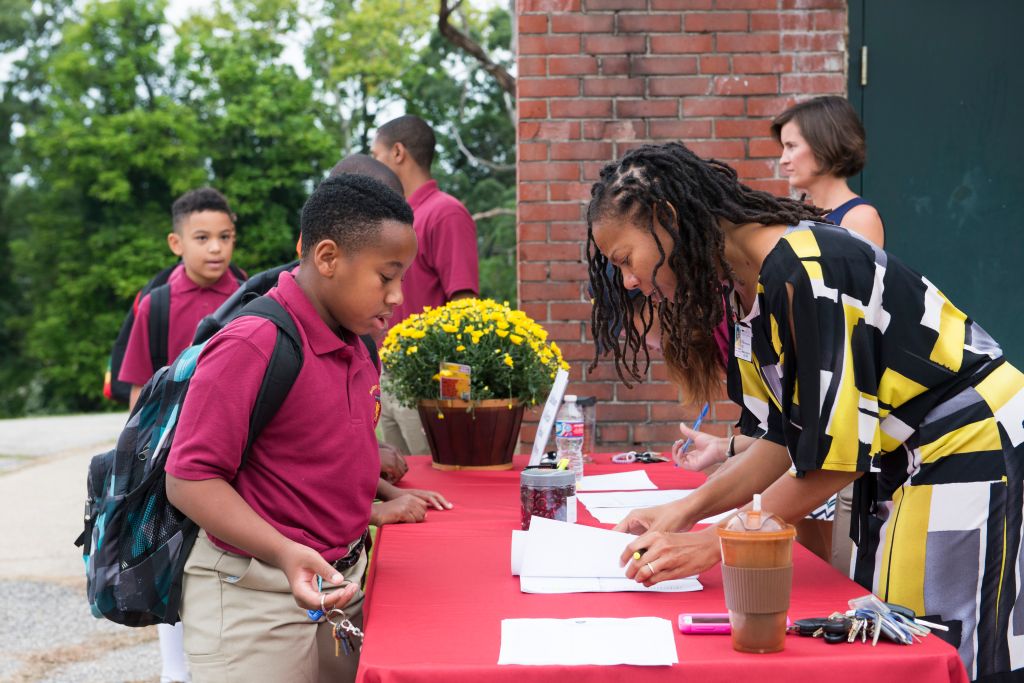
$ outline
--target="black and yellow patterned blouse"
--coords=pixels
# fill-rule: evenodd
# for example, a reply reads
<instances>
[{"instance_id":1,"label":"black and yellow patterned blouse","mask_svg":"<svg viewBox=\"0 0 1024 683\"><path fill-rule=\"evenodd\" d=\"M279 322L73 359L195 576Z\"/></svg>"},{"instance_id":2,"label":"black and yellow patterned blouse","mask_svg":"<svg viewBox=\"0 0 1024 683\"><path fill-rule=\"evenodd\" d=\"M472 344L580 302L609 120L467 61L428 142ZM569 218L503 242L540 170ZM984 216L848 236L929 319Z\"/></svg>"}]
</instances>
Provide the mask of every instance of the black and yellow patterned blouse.
<instances>
[{"instance_id":1,"label":"black and yellow patterned blouse","mask_svg":"<svg viewBox=\"0 0 1024 683\"><path fill-rule=\"evenodd\" d=\"M901 604L946 623L971 677L1024 668L1024 592L1019 588L1024 494L1024 375L1004 360L998 344L947 299L937 287L892 256L844 229L817 223L803 223L789 230L762 263L755 308L737 324L731 396L743 399L742 430L787 446L795 474L820 469L869 473L858 481L855 502L856 580L885 600ZM787 287L793 291L791 312Z\"/></svg>"}]
</instances>

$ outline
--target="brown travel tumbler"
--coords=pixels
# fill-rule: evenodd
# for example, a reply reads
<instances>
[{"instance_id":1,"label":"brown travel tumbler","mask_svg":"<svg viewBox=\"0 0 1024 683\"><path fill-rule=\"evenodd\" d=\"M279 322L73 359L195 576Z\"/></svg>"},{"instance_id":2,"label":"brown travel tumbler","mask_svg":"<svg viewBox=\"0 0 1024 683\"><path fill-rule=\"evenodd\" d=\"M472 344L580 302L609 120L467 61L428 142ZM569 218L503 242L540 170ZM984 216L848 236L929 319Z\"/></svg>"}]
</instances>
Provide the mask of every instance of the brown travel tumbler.
<instances>
[{"instance_id":1,"label":"brown travel tumbler","mask_svg":"<svg viewBox=\"0 0 1024 683\"><path fill-rule=\"evenodd\" d=\"M784 648L792 578L792 544L796 533L794 527L775 515L760 509L760 496L756 495L753 509L740 513L718 530L721 545L723 584L730 619L732 643L736 651L755 653L767 653L780 651Z\"/></svg>"}]
</instances>

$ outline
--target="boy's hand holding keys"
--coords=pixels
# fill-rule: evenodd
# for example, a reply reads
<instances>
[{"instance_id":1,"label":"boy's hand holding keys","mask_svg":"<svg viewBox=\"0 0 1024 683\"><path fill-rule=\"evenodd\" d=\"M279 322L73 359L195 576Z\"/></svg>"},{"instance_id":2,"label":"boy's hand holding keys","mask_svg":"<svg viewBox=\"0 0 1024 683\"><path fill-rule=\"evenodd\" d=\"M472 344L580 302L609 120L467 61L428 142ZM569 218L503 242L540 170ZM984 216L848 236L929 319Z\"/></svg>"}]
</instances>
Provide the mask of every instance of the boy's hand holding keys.
<instances>
[{"instance_id":1,"label":"boy's hand holding keys","mask_svg":"<svg viewBox=\"0 0 1024 683\"><path fill-rule=\"evenodd\" d=\"M353 597L358 589L357 583L351 583L341 588L322 593L317 588L317 575L325 582L337 585L342 583L343 576L314 549L290 541L282 552L277 564L286 575L296 604L308 610L343 608Z\"/></svg>"}]
</instances>

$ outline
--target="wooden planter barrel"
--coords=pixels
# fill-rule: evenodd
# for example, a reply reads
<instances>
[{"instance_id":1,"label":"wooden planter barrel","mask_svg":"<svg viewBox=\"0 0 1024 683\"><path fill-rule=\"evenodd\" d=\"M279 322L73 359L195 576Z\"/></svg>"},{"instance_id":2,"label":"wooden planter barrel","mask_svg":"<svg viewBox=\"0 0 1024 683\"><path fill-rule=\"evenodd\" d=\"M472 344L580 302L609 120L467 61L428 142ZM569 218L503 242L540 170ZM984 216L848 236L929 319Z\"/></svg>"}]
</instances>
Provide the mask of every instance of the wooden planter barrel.
<instances>
[{"instance_id":1,"label":"wooden planter barrel","mask_svg":"<svg viewBox=\"0 0 1024 683\"><path fill-rule=\"evenodd\" d=\"M418 410L431 451L434 468L444 470L504 470L512 468L512 458L518 439L524 408L517 400L495 399L472 402L457 400L420 400Z\"/></svg>"}]
</instances>

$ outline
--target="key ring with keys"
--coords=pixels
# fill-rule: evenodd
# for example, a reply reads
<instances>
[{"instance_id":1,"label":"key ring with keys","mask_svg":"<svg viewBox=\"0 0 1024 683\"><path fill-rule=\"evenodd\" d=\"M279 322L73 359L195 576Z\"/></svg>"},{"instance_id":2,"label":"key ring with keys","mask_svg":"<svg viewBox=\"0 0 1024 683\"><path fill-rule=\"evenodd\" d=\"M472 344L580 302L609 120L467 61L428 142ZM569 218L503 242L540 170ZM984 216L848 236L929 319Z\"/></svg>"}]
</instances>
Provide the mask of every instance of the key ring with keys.
<instances>
[{"instance_id":1,"label":"key ring with keys","mask_svg":"<svg viewBox=\"0 0 1024 683\"><path fill-rule=\"evenodd\" d=\"M333 608L326 615L328 622L337 630L342 630L350 634L355 637L362 639L364 635L360 628L356 626L349 620L344 611L338 608ZM335 613L340 614L341 618L337 621L331 618Z\"/></svg>"},{"instance_id":2,"label":"key ring with keys","mask_svg":"<svg viewBox=\"0 0 1024 683\"><path fill-rule=\"evenodd\" d=\"M667 460L650 451L645 451L641 452L635 451L616 454L612 456L612 462L618 464L630 464L635 462L646 463L667 462Z\"/></svg>"}]
</instances>

